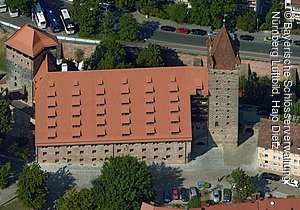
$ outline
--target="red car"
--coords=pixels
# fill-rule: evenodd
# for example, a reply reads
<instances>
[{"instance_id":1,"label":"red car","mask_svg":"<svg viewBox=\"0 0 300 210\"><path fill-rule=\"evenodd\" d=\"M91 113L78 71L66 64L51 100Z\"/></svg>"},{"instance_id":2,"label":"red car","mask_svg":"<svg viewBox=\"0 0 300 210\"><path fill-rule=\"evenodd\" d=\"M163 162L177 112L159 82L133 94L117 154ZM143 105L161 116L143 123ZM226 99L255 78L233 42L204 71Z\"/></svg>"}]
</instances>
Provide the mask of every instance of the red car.
<instances>
[{"instance_id":1,"label":"red car","mask_svg":"<svg viewBox=\"0 0 300 210\"><path fill-rule=\"evenodd\" d=\"M179 190L177 188L173 188L172 191L172 196L173 200L179 200L180 199Z\"/></svg>"},{"instance_id":2,"label":"red car","mask_svg":"<svg viewBox=\"0 0 300 210\"><path fill-rule=\"evenodd\" d=\"M190 33L190 30L186 28L176 28L176 31L177 33L188 34Z\"/></svg>"}]
</instances>

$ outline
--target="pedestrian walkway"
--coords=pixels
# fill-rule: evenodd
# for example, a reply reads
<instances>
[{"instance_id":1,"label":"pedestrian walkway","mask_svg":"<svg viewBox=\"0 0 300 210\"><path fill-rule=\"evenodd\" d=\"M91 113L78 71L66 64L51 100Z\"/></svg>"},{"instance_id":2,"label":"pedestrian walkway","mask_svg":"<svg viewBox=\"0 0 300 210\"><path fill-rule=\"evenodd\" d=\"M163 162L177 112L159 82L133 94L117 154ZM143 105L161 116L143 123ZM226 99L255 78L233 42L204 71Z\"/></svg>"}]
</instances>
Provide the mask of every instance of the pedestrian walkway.
<instances>
[{"instance_id":1,"label":"pedestrian walkway","mask_svg":"<svg viewBox=\"0 0 300 210\"><path fill-rule=\"evenodd\" d=\"M17 197L16 191L17 187L17 184L16 183L12 185L7 188L6 188L2 190L0 190L0 206L1 206L7 203Z\"/></svg>"}]
</instances>

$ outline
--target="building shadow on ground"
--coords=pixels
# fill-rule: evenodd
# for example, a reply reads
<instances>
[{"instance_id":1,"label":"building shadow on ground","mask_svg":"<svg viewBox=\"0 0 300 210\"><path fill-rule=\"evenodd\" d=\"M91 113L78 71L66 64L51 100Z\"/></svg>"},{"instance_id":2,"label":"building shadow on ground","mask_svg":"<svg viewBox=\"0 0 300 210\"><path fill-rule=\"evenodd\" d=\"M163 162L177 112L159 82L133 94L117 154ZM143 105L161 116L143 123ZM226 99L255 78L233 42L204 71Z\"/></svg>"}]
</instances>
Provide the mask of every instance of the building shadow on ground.
<instances>
[{"instance_id":1,"label":"building shadow on ground","mask_svg":"<svg viewBox=\"0 0 300 210\"><path fill-rule=\"evenodd\" d=\"M162 47L162 57L164 61L164 66L168 67L171 66L185 66L185 65L181 59L180 61L180 57L179 59L177 52L173 49L168 48L164 47L163 49Z\"/></svg>"},{"instance_id":2,"label":"building shadow on ground","mask_svg":"<svg viewBox=\"0 0 300 210\"><path fill-rule=\"evenodd\" d=\"M262 177L258 174L255 174L257 175L251 177L251 180L254 184L256 188L255 189L256 192L260 192L263 197L265 196L265 194L272 191L268 185L269 183L266 179Z\"/></svg>"},{"instance_id":3,"label":"building shadow on ground","mask_svg":"<svg viewBox=\"0 0 300 210\"><path fill-rule=\"evenodd\" d=\"M66 191L75 185L74 183L75 179L72 174L67 168L66 166L61 168L58 171L54 172L48 172L47 187L48 185L49 193L46 199L47 201L44 209L48 209L48 208L52 209L55 201L56 200L60 198L64 195Z\"/></svg>"},{"instance_id":4,"label":"building shadow on ground","mask_svg":"<svg viewBox=\"0 0 300 210\"><path fill-rule=\"evenodd\" d=\"M175 167L169 166L164 163L152 163L149 167L153 177L153 188L156 193L156 200L161 203L163 199L163 195L164 191L171 191L172 188L176 188L184 186L183 185L183 181L186 179L182 177L182 173L183 171L179 167Z\"/></svg>"}]
</instances>

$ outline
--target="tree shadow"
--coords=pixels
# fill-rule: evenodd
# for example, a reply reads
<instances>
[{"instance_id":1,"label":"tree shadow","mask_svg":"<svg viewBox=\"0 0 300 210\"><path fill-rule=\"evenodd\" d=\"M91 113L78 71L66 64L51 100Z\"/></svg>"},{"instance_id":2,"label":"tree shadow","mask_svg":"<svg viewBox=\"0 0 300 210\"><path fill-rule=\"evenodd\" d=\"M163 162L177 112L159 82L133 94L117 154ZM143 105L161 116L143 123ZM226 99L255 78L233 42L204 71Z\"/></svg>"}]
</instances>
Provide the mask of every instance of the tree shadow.
<instances>
[{"instance_id":1,"label":"tree shadow","mask_svg":"<svg viewBox=\"0 0 300 210\"><path fill-rule=\"evenodd\" d=\"M41 0L40 2L43 7L48 8L52 8L57 10L62 7L64 6L64 4L63 0L53 0L49 1L45 0Z\"/></svg>"},{"instance_id":2,"label":"tree shadow","mask_svg":"<svg viewBox=\"0 0 300 210\"><path fill-rule=\"evenodd\" d=\"M265 194L265 193L270 192L272 191L269 186L267 186L269 183L266 179L262 177L258 174L255 174L257 175L251 177L251 180L253 184L254 184L256 188L255 189L256 192L260 192L260 193L264 198Z\"/></svg>"},{"instance_id":3,"label":"tree shadow","mask_svg":"<svg viewBox=\"0 0 300 210\"><path fill-rule=\"evenodd\" d=\"M138 30L138 35L140 39L149 39L152 35L153 37L154 32L158 29L159 23L158 21L144 21L141 25Z\"/></svg>"},{"instance_id":4,"label":"tree shadow","mask_svg":"<svg viewBox=\"0 0 300 210\"><path fill-rule=\"evenodd\" d=\"M67 190L74 186L74 183L75 179L72 174L67 168L66 166L61 168L58 171L54 172L48 172L47 186L49 190L49 193L46 199L47 201L45 206L46 210L48 208L52 209L54 201L60 198L64 195Z\"/></svg>"},{"instance_id":5,"label":"tree shadow","mask_svg":"<svg viewBox=\"0 0 300 210\"><path fill-rule=\"evenodd\" d=\"M156 193L156 199L159 203L163 201L163 192L166 190L171 191L172 188L176 188L184 186L183 185L183 181L186 179L182 177L182 173L183 171L179 167L175 167L169 166L164 163L152 163L149 167L151 173L153 177L153 189Z\"/></svg>"},{"instance_id":6,"label":"tree shadow","mask_svg":"<svg viewBox=\"0 0 300 210\"><path fill-rule=\"evenodd\" d=\"M162 49L162 57L164 61L164 66L168 67L169 66L185 66L185 65L182 60L179 59L177 52L173 49L168 48L164 47Z\"/></svg>"}]
</instances>

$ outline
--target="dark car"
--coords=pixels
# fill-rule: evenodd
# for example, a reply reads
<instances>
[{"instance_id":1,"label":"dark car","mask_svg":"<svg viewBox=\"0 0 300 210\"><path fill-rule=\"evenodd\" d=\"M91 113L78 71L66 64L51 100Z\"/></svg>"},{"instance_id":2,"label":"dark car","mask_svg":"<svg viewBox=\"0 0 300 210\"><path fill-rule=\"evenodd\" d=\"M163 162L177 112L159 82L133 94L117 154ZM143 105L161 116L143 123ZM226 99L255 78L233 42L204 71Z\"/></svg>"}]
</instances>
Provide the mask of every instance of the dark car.
<instances>
[{"instance_id":1,"label":"dark car","mask_svg":"<svg viewBox=\"0 0 300 210\"><path fill-rule=\"evenodd\" d=\"M174 32L175 32L176 28L169 26L161 26L161 30L165 31Z\"/></svg>"},{"instance_id":2,"label":"dark car","mask_svg":"<svg viewBox=\"0 0 300 210\"><path fill-rule=\"evenodd\" d=\"M181 188L180 191L180 199L184 202L188 202L190 198L190 190L186 188Z\"/></svg>"},{"instance_id":3,"label":"dark car","mask_svg":"<svg viewBox=\"0 0 300 210\"><path fill-rule=\"evenodd\" d=\"M254 37L249 35L241 35L240 38L242 40L249 41L253 41L254 39Z\"/></svg>"},{"instance_id":4,"label":"dark car","mask_svg":"<svg viewBox=\"0 0 300 210\"><path fill-rule=\"evenodd\" d=\"M278 174L268 173L265 172L261 174L261 176L262 178L272 180L277 181L281 180L281 176L277 175Z\"/></svg>"},{"instance_id":5,"label":"dark car","mask_svg":"<svg viewBox=\"0 0 300 210\"><path fill-rule=\"evenodd\" d=\"M179 190L177 188L173 188L172 191L172 196L173 200L179 200L179 196L180 198L179 194Z\"/></svg>"},{"instance_id":6,"label":"dark car","mask_svg":"<svg viewBox=\"0 0 300 210\"><path fill-rule=\"evenodd\" d=\"M284 44L286 41L292 43L292 40L283 38L279 38L278 41L279 44Z\"/></svg>"},{"instance_id":7,"label":"dark car","mask_svg":"<svg viewBox=\"0 0 300 210\"><path fill-rule=\"evenodd\" d=\"M166 203L168 203L172 201L172 197L170 191L166 191L165 189L163 196L163 201Z\"/></svg>"},{"instance_id":8,"label":"dark car","mask_svg":"<svg viewBox=\"0 0 300 210\"><path fill-rule=\"evenodd\" d=\"M207 34L207 31L200 29L192 29L191 32L191 34L204 36L205 35Z\"/></svg>"},{"instance_id":9,"label":"dark car","mask_svg":"<svg viewBox=\"0 0 300 210\"><path fill-rule=\"evenodd\" d=\"M268 110L259 108L256 113L258 115L264 115L265 116L270 114Z\"/></svg>"},{"instance_id":10,"label":"dark car","mask_svg":"<svg viewBox=\"0 0 300 210\"><path fill-rule=\"evenodd\" d=\"M224 203L228 203L231 202L231 197L232 193L230 189L226 188L224 188L223 191L223 199Z\"/></svg>"},{"instance_id":11,"label":"dark car","mask_svg":"<svg viewBox=\"0 0 300 210\"><path fill-rule=\"evenodd\" d=\"M295 40L293 43L296 45L300 46L300 40Z\"/></svg>"}]
</instances>

